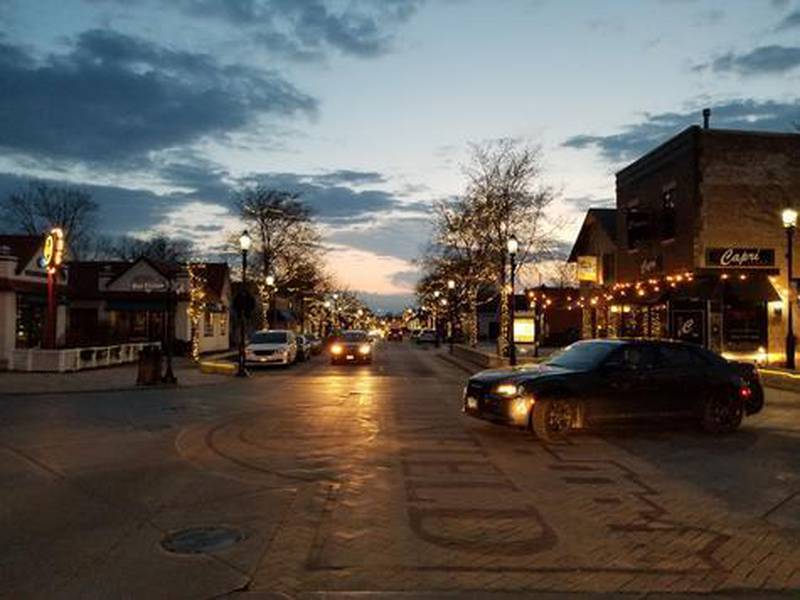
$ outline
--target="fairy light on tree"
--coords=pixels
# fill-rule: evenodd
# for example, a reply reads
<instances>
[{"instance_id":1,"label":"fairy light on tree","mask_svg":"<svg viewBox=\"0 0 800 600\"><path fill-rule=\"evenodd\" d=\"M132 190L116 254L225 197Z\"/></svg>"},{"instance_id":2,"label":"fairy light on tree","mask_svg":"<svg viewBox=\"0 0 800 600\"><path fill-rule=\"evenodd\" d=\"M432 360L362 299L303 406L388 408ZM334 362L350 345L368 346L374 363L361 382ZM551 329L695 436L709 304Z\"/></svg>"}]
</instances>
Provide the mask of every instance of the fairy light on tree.
<instances>
[{"instance_id":1,"label":"fairy light on tree","mask_svg":"<svg viewBox=\"0 0 800 600\"><path fill-rule=\"evenodd\" d=\"M187 310L191 328L191 355L194 361L198 361L200 357L200 323L206 308L206 282L205 265L198 263L190 263L187 267L189 279L189 305Z\"/></svg>"}]
</instances>

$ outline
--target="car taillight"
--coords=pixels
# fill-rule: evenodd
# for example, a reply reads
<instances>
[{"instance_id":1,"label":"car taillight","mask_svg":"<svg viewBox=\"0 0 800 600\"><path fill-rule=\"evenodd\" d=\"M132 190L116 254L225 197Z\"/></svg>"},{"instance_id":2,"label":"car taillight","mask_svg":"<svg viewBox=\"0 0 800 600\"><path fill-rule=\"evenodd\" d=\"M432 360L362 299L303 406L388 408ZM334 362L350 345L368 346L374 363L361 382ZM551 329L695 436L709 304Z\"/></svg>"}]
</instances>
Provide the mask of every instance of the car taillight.
<instances>
[{"instance_id":1,"label":"car taillight","mask_svg":"<svg viewBox=\"0 0 800 600\"><path fill-rule=\"evenodd\" d=\"M749 399L752 395L752 391L749 386L745 385L745 386L740 387L739 392L740 397L744 400L745 400Z\"/></svg>"}]
</instances>

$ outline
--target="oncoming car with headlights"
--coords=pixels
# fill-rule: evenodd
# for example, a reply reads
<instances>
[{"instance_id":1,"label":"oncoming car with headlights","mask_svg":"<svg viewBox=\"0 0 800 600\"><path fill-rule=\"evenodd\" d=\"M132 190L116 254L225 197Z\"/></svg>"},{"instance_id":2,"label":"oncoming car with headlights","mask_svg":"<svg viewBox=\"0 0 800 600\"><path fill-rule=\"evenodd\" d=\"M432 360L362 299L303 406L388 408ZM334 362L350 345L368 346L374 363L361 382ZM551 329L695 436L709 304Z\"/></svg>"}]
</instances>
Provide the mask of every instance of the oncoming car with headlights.
<instances>
[{"instance_id":1,"label":"oncoming car with headlights","mask_svg":"<svg viewBox=\"0 0 800 600\"><path fill-rule=\"evenodd\" d=\"M626 339L603 339L577 342L558 352L541 364L483 371L470 378L464 392L463 411L470 416L531 429L540 439L549 440L565 436L571 429L600 426L612 422L682 418L696 420L709 433L723 433L737 430L744 416L759 412L763 405L763 390L756 371L751 366L727 361L718 355L697 346L673 341Z\"/></svg>"},{"instance_id":2,"label":"oncoming car with headlights","mask_svg":"<svg viewBox=\"0 0 800 600\"><path fill-rule=\"evenodd\" d=\"M330 347L331 364L371 364L373 353L373 345L366 331L356 330L343 331L339 337Z\"/></svg>"}]
</instances>

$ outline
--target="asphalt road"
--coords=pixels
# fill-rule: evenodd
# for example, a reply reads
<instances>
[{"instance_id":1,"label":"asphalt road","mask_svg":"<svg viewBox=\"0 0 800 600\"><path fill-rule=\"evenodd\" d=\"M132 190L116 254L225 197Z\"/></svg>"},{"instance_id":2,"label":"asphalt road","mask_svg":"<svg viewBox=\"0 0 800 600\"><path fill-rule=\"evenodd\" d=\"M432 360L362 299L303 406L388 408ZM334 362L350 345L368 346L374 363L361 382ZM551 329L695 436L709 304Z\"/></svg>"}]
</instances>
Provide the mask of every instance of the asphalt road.
<instances>
[{"instance_id":1,"label":"asphalt road","mask_svg":"<svg viewBox=\"0 0 800 600\"><path fill-rule=\"evenodd\" d=\"M734 435L716 439L692 429L611 431L576 435L566 444L543 446L528 434L469 419L458 411L465 372L435 356L436 350L384 342L371 366L329 366L322 357L292 368L261 370L248 380L188 389L3 398L0 402L0 596L11 598L181 598L315 596L321 593L380 592L389 598L492 593L504 599L518 592L627 593L719 592L748 598L763 593L798 594L800 578L800 398L788 392L769 391L765 413L751 419ZM166 550L162 543L191 528L203 528L191 540L218 543L203 553ZM208 540L218 527L230 535Z\"/></svg>"}]
</instances>

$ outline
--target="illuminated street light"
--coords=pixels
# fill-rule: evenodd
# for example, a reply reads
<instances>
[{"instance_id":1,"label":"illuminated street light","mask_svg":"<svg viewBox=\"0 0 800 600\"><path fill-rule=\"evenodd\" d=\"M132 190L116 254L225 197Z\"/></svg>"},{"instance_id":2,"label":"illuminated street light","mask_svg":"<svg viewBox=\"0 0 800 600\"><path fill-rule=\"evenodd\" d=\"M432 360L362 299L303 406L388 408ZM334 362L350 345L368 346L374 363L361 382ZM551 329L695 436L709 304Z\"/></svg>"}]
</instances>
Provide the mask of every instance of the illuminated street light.
<instances>
[{"instance_id":1,"label":"illuminated street light","mask_svg":"<svg viewBox=\"0 0 800 600\"><path fill-rule=\"evenodd\" d=\"M510 283L509 306L508 345L509 343L508 357L509 355L509 363L512 367L517 364L516 355L516 350L514 336L515 308L515 283L516 255L518 251L518 241L513 234L507 241L507 248L509 256L510 266Z\"/></svg>"},{"instance_id":2,"label":"illuminated street light","mask_svg":"<svg viewBox=\"0 0 800 600\"><path fill-rule=\"evenodd\" d=\"M242 286L238 312L240 328L238 366L236 377L247 377L247 373L245 363L245 320L244 299L246 291L247 254L252 244L252 239L246 230L240 235L239 242L242 258Z\"/></svg>"},{"instance_id":3,"label":"illuminated street light","mask_svg":"<svg viewBox=\"0 0 800 600\"><path fill-rule=\"evenodd\" d=\"M789 369L795 369L795 352L796 346L793 328L793 293L794 289L793 282L793 240L798 218L798 212L790 207L782 211L782 220L787 236L787 249L786 253L787 265L787 282L788 292L787 297L788 301L787 320L788 325L787 329L786 344L786 367Z\"/></svg>"},{"instance_id":4,"label":"illuminated street light","mask_svg":"<svg viewBox=\"0 0 800 600\"><path fill-rule=\"evenodd\" d=\"M451 355L453 351L455 325L454 320L454 294L456 283L454 279L450 279L447 281L447 285L449 300L448 304L449 310L448 309L449 333L449 351Z\"/></svg>"}]
</instances>

